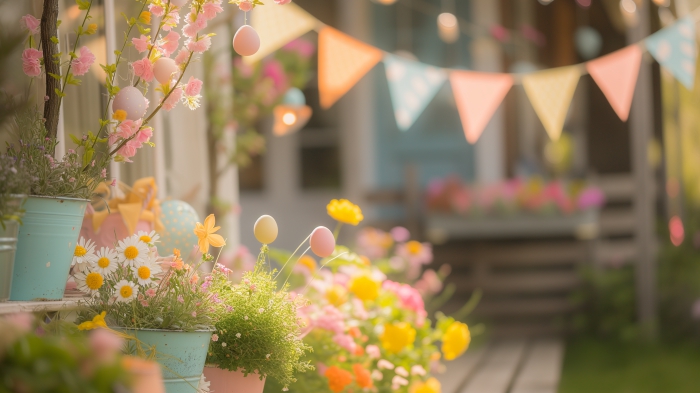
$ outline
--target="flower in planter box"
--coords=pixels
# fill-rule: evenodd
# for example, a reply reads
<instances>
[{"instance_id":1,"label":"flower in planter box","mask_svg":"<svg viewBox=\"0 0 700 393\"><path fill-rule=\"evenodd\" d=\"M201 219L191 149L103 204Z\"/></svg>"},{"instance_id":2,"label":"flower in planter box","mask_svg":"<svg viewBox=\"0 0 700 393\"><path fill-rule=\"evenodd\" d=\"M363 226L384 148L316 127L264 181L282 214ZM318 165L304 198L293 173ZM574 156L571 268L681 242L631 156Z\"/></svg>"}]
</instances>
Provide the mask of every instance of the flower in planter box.
<instances>
[{"instance_id":1,"label":"flower in planter box","mask_svg":"<svg viewBox=\"0 0 700 393\"><path fill-rule=\"evenodd\" d=\"M81 271L85 271L95 264L98 258L95 254L95 243L91 240L81 237L78 242L75 248L74 253L72 264L77 270Z\"/></svg>"},{"instance_id":2,"label":"flower in planter box","mask_svg":"<svg viewBox=\"0 0 700 393\"><path fill-rule=\"evenodd\" d=\"M128 266L134 266L137 264L145 262L149 252L148 247L145 243L141 242L137 236L131 236L123 240L119 241L116 250L118 254L118 261Z\"/></svg>"}]
</instances>

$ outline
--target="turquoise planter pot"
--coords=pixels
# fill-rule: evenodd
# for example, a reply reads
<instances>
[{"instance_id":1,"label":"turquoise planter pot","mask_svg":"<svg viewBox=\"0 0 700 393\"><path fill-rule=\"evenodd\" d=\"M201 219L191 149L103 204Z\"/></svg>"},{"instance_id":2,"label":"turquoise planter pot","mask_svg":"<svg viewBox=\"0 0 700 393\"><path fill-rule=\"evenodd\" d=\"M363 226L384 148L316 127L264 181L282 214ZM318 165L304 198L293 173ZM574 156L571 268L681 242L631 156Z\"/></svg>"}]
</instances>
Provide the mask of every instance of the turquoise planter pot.
<instances>
[{"instance_id":1,"label":"turquoise planter pot","mask_svg":"<svg viewBox=\"0 0 700 393\"><path fill-rule=\"evenodd\" d=\"M62 299L74 252L88 200L68 198L29 196L24 205L25 213L19 231L10 299L14 301L43 300L58 300Z\"/></svg>"},{"instance_id":2,"label":"turquoise planter pot","mask_svg":"<svg viewBox=\"0 0 700 393\"><path fill-rule=\"evenodd\" d=\"M136 336L144 346L149 347L155 346L156 354L156 360L161 364L164 381L167 393L192 393L196 392L205 364L207 353L212 335L212 331L202 331L190 332L159 330L127 330L126 333Z\"/></svg>"}]
</instances>

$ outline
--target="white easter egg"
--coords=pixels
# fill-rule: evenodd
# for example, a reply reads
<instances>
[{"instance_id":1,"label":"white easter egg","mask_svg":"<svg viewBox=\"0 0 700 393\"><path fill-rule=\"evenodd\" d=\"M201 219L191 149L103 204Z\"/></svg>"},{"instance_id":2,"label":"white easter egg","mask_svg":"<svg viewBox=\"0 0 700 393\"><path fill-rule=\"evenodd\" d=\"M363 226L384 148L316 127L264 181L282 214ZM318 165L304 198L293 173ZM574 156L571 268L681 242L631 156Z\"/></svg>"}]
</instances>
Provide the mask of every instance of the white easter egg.
<instances>
[{"instance_id":1,"label":"white easter egg","mask_svg":"<svg viewBox=\"0 0 700 393\"><path fill-rule=\"evenodd\" d=\"M239 28L233 39L233 47L236 52L242 56L250 56L256 54L260 47L260 39L258 34L250 25L244 25Z\"/></svg>"},{"instance_id":2,"label":"white easter egg","mask_svg":"<svg viewBox=\"0 0 700 393\"><path fill-rule=\"evenodd\" d=\"M273 217L267 215L263 215L258 219L254 225L254 234L256 238L260 243L265 244L271 244L277 238L278 232L278 227L276 222Z\"/></svg>"},{"instance_id":3,"label":"white easter egg","mask_svg":"<svg viewBox=\"0 0 700 393\"><path fill-rule=\"evenodd\" d=\"M140 119L146 114L147 108L146 100L140 90L132 86L128 86L123 88L115 95L112 106L113 111L124 110L127 114L126 118L134 121Z\"/></svg>"},{"instance_id":4,"label":"white easter egg","mask_svg":"<svg viewBox=\"0 0 700 393\"><path fill-rule=\"evenodd\" d=\"M157 59L153 67L153 73L157 81L161 84L169 84L172 79L176 77L180 70L178 66L172 58L162 57Z\"/></svg>"}]
</instances>

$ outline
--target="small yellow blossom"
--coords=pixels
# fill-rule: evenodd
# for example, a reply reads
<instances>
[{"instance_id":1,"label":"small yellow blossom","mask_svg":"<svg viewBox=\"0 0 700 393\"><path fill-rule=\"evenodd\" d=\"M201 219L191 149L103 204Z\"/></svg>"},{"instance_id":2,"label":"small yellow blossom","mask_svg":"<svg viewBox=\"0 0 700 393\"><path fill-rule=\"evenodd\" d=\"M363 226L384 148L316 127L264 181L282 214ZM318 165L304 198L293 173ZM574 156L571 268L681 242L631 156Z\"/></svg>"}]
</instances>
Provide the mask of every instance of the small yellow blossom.
<instances>
[{"instance_id":1,"label":"small yellow blossom","mask_svg":"<svg viewBox=\"0 0 700 393\"><path fill-rule=\"evenodd\" d=\"M312 273L316 270L317 266L316 262L314 258L308 255L303 255L299 260L298 262L300 265L305 267Z\"/></svg>"},{"instance_id":2,"label":"small yellow blossom","mask_svg":"<svg viewBox=\"0 0 700 393\"><path fill-rule=\"evenodd\" d=\"M471 339L470 333L467 325L463 323L455 321L448 328L442 338L442 350L445 360L453 360L462 355L469 346Z\"/></svg>"},{"instance_id":3,"label":"small yellow blossom","mask_svg":"<svg viewBox=\"0 0 700 393\"><path fill-rule=\"evenodd\" d=\"M214 247L222 247L225 245L225 241L223 237L214 233L221 228L215 225L215 216L211 213L205 220L203 225L198 222L194 230L195 235L199 238L198 242L199 248L202 253L207 253L210 245Z\"/></svg>"},{"instance_id":4,"label":"small yellow blossom","mask_svg":"<svg viewBox=\"0 0 700 393\"><path fill-rule=\"evenodd\" d=\"M358 298L364 301L371 301L376 299L379 295L380 283L374 280L370 277L366 275L362 275L353 279L349 286L349 290Z\"/></svg>"},{"instance_id":5,"label":"small yellow blossom","mask_svg":"<svg viewBox=\"0 0 700 393\"><path fill-rule=\"evenodd\" d=\"M98 27L96 23L92 23L88 25L86 30L83 32L87 35L91 35L96 33Z\"/></svg>"},{"instance_id":6,"label":"small yellow blossom","mask_svg":"<svg viewBox=\"0 0 700 393\"><path fill-rule=\"evenodd\" d=\"M406 322L399 322L401 323L387 324L384 327L384 331L380 337L383 347L388 351L395 354L400 352L409 345L412 345L415 340L416 330L412 328L410 324Z\"/></svg>"},{"instance_id":7,"label":"small yellow blossom","mask_svg":"<svg viewBox=\"0 0 700 393\"><path fill-rule=\"evenodd\" d=\"M112 116L113 119L118 121L121 122L125 120L127 115L126 111L121 109L119 109L115 111Z\"/></svg>"},{"instance_id":8,"label":"small yellow blossom","mask_svg":"<svg viewBox=\"0 0 700 393\"><path fill-rule=\"evenodd\" d=\"M108 328L105 321L106 313L104 310L102 313L95 316L91 321L87 321L82 323L78 325L78 330L92 330L96 328Z\"/></svg>"},{"instance_id":9,"label":"small yellow blossom","mask_svg":"<svg viewBox=\"0 0 700 393\"><path fill-rule=\"evenodd\" d=\"M410 241L406 243L406 248L408 252L412 255L419 255L422 250L423 246L420 242L413 240Z\"/></svg>"},{"instance_id":10,"label":"small yellow blossom","mask_svg":"<svg viewBox=\"0 0 700 393\"><path fill-rule=\"evenodd\" d=\"M424 382L420 381L413 384L410 389L410 393L441 393L441 385L439 381L435 378L431 378Z\"/></svg>"},{"instance_id":11,"label":"small yellow blossom","mask_svg":"<svg viewBox=\"0 0 700 393\"><path fill-rule=\"evenodd\" d=\"M343 304L347 301L347 291L342 285L335 284L326 292L325 296L329 303L337 307L341 306Z\"/></svg>"},{"instance_id":12,"label":"small yellow blossom","mask_svg":"<svg viewBox=\"0 0 700 393\"><path fill-rule=\"evenodd\" d=\"M327 206L327 211L330 216L337 221L355 226L357 226L364 218L360 207L345 199L338 200L334 198Z\"/></svg>"},{"instance_id":13,"label":"small yellow blossom","mask_svg":"<svg viewBox=\"0 0 700 393\"><path fill-rule=\"evenodd\" d=\"M148 11L143 11L139 16L139 21L140 21L145 24L150 24L151 22L151 13Z\"/></svg>"}]
</instances>

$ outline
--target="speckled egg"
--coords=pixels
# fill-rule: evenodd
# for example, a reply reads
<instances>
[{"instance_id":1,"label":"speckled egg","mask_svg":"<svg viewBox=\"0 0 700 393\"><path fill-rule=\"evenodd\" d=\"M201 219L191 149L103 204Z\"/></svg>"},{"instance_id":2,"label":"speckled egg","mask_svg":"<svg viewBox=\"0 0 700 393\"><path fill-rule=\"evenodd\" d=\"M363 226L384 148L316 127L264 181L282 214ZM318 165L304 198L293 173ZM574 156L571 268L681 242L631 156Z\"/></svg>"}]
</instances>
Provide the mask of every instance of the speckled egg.
<instances>
[{"instance_id":1,"label":"speckled egg","mask_svg":"<svg viewBox=\"0 0 700 393\"><path fill-rule=\"evenodd\" d=\"M146 114L147 108L146 100L140 90L132 86L128 86L121 89L115 96L112 105L113 111L124 110L127 114L126 118L135 121L141 118Z\"/></svg>"},{"instance_id":2,"label":"speckled egg","mask_svg":"<svg viewBox=\"0 0 700 393\"><path fill-rule=\"evenodd\" d=\"M161 236L160 243L157 243L158 253L163 256L172 254L175 247L181 250L183 256L188 255L199 241L193 231L197 222L200 222L198 215L194 208L185 202L176 200L169 200L161 203L161 221L164 225L165 229L159 233Z\"/></svg>"}]
</instances>

